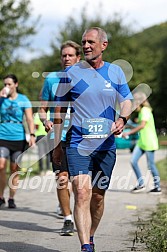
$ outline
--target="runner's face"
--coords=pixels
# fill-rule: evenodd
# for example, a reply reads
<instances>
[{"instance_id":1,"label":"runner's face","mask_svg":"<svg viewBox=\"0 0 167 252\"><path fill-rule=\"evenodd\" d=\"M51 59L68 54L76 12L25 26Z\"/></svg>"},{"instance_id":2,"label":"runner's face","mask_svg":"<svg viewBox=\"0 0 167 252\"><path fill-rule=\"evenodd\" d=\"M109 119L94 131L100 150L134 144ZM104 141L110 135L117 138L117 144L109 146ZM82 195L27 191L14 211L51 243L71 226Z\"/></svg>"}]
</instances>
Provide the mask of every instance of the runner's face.
<instances>
[{"instance_id":1,"label":"runner's face","mask_svg":"<svg viewBox=\"0 0 167 252\"><path fill-rule=\"evenodd\" d=\"M83 51L85 58L85 60L89 61L95 59L99 57L104 49L104 43L99 40L98 36L98 32L96 30L92 30L83 35L82 40L82 45Z\"/></svg>"},{"instance_id":2,"label":"runner's face","mask_svg":"<svg viewBox=\"0 0 167 252\"><path fill-rule=\"evenodd\" d=\"M76 55L76 51L75 48L71 47L67 47L63 49L61 55L61 59L62 67L65 68L69 66L73 65L78 62L79 62L80 58L81 57Z\"/></svg>"},{"instance_id":3,"label":"runner's face","mask_svg":"<svg viewBox=\"0 0 167 252\"><path fill-rule=\"evenodd\" d=\"M9 88L10 90L9 95L14 94L12 93L16 92L16 89L18 85L18 83L14 83L13 79L11 78L7 78L5 79L4 80L4 86Z\"/></svg>"}]
</instances>

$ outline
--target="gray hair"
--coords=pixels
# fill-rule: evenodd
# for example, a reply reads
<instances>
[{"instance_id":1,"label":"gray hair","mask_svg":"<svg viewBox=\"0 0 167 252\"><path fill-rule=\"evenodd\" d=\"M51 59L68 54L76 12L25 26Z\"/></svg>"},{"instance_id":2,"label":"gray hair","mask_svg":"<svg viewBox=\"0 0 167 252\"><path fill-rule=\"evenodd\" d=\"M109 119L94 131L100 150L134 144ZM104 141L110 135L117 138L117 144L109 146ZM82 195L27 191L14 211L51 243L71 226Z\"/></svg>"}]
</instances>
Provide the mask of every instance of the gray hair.
<instances>
[{"instance_id":1,"label":"gray hair","mask_svg":"<svg viewBox=\"0 0 167 252\"><path fill-rule=\"evenodd\" d=\"M106 33L102 28L98 27L92 27L87 29L86 29L83 34L83 36L90 31L94 30L98 32L98 36L100 41L103 42L108 42L108 38Z\"/></svg>"}]
</instances>

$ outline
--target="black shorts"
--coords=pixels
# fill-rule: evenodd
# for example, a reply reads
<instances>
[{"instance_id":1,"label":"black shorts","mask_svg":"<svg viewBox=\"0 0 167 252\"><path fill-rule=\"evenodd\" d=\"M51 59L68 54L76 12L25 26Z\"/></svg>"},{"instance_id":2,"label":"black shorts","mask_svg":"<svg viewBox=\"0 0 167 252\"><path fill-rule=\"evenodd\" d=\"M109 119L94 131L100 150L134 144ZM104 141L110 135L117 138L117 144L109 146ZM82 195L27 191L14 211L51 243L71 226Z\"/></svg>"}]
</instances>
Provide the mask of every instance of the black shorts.
<instances>
[{"instance_id":1,"label":"black shorts","mask_svg":"<svg viewBox=\"0 0 167 252\"><path fill-rule=\"evenodd\" d=\"M19 151L23 152L25 149L27 143L26 140L16 141L12 141L4 140L0 139L0 145L1 147L5 147L11 151L14 152Z\"/></svg>"},{"instance_id":2,"label":"black shorts","mask_svg":"<svg viewBox=\"0 0 167 252\"><path fill-rule=\"evenodd\" d=\"M53 161L53 156L52 158L53 153L53 149L50 153L50 159L52 163L52 166L53 172L58 172L56 171L62 172L67 171L68 173L68 166L66 152L66 142L62 141L61 142L61 143L64 155L63 154L63 158L61 166L56 165ZM52 145L54 140L50 140L50 144Z\"/></svg>"},{"instance_id":3,"label":"black shorts","mask_svg":"<svg viewBox=\"0 0 167 252\"><path fill-rule=\"evenodd\" d=\"M0 138L0 158L4 158L6 159L10 158L10 161L14 163L16 163L18 156L22 154L25 149L27 142L25 140L21 141L15 141L1 140Z\"/></svg>"}]
</instances>

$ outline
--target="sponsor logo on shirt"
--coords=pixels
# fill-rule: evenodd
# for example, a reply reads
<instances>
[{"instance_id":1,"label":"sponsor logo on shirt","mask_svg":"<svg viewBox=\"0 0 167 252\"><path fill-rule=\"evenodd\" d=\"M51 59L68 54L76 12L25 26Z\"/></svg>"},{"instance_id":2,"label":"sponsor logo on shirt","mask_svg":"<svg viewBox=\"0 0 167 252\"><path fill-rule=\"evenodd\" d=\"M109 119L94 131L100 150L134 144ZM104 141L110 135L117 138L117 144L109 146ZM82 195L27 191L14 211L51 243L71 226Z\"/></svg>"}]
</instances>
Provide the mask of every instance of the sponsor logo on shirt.
<instances>
[{"instance_id":1,"label":"sponsor logo on shirt","mask_svg":"<svg viewBox=\"0 0 167 252\"><path fill-rule=\"evenodd\" d=\"M104 80L105 89L104 87L103 90L106 91L113 91L112 84L111 86L111 81L109 80Z\"/></svg>"}]
</instances>

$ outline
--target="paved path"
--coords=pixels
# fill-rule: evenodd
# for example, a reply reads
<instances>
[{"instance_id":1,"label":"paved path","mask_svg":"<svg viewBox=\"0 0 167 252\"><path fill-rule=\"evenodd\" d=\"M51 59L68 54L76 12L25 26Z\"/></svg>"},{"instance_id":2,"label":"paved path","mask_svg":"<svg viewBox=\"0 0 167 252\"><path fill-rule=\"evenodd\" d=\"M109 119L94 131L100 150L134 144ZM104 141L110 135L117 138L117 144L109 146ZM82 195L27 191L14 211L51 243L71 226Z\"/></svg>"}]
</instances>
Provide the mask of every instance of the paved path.
<instances>
[{"instance_id":1,"label":"paved path","mask_svg":"<svg viewBox=\"0 0 167 252\"><path fill-rule=\"evenodd\" d=\"M54 212L57 205L57 197L55 191L54 175L39 177L35 177L30 180L26 179L20 183L20 188L17 192L16 197L17 209L13 210L6 208L0 210L0 252L50 252L79 252L80 245L78 240L77 233L72 237L61 237L59 233L63 223L62 219L57 219ZM122 150L118 152L116 165L110 187L106 194L105 209L104 215L95 237L97 252L121 252L132 251L134 237L137 229L136 224L139 218L146 218L155 208L161 197L150 195L146 192L135 195L129 192L130 188L135 185L136 180L129 163L130 153ZM146 168L146 162L145 157L142 157L140 162L143 174L147 179L147 190L151 189L152 185L152 181L149 173ZM156 151L156 160L163 159L167 155L167 151ZM135 244L135 251L140 251L144 252L144 247L140 244ZM73 207L73 196L71 203ZM6 198L8 193L6 189Z\"/></svg>"}]
</instances>

